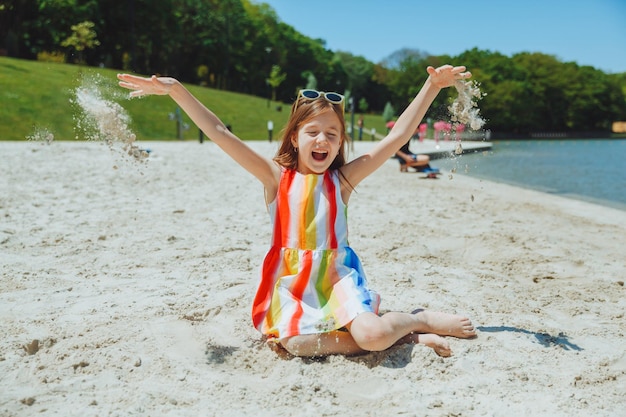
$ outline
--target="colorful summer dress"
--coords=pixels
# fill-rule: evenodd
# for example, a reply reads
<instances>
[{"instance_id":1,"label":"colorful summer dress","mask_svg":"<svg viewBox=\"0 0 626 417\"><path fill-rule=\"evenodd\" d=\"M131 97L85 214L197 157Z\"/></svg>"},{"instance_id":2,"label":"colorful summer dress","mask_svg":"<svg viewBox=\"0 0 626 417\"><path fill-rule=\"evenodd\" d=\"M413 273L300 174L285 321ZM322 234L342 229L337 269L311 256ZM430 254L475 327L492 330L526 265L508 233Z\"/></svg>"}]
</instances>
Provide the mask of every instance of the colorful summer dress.
<instances>
[{"instance_id":1,"label":"colorful summer dress","mask_svg":"<svg viewBox=\"0 0 626 417\"><path fill-rule=\"evenodd\" d=\"M348 245L347 206L343 203L338 171L328 171L323 174L303 175L294 170L283 169L276 198L268 207L273 226L272 245L266 256L262 267L261 278L252 308L252 319L255 327L270 338L283 338L296 335L322 333L342 328L363 312L378 312L379 295L369 290L360 260Z\"/></svg>"}]
</instances>

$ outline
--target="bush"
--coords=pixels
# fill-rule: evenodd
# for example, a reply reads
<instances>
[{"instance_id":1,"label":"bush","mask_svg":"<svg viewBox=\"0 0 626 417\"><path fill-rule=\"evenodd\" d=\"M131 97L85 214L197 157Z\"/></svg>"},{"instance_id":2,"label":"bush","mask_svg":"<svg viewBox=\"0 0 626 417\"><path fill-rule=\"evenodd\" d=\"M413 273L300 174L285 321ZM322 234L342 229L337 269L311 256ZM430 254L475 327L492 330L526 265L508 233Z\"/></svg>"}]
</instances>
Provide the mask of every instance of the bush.
<instances>
[{"instance_id":1,"label":"bush","mask_svg":"<svg viewBox=\"0 0 626 417\"><path fill-rule=\"evenodd\" d=\"M64 63L65 63L65 54L61 52L56 51L50 52L46 51L42 51L37 54L37 61L43 62Z\"/></svg>"},{"instance_id":2,"label":"bush","mask_svg":"<svg viewBox=\"0 0 626 417\"><path fill-rule=\"evenodd\" d=\"M384 108L383 115L383 120L386 122L392 121L395 115L395 111L391 103L387 102Z\"/></svg>"}]
</instances>

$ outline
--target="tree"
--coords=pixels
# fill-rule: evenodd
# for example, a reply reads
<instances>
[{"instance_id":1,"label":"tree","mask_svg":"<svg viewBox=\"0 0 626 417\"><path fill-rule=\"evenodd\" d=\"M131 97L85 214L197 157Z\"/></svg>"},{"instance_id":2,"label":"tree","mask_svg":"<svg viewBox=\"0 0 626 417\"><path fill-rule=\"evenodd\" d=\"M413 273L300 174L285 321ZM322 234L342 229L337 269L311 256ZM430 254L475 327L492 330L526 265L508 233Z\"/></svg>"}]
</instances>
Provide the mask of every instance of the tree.
<instances>
[{"instance_id":1,"label":"tree","mask_svg":"<svg viewBox=\"0 0 626 417\"><path fill-rule=\"evenodd\" d=\"M623 107L618 104L623 101L623 94L618 83L601 71L589 66L578 67L574 64L569 64L576 71L565 92L568 103L568 110L566 121L568 129L579 131L600 130L610 130L613 121L617 121L624 114Z\"/></svg>"},{"instance_id":2,"label":"tree","mask_svg":"<svg viewBox=\"0 0 626 417\"><path fill-rule=\"evenodd\" d=\"M277 23L275 42L272 46L274 64L279 65L286 75L283 87L277 94L277 100L292 101L298 90L304 86L303 79L301 75L304 71L310 71L315 74L318 86L325 90L335 89L336 81L343 80L340 76L335 76L334 72L336 68L332 53L324 48L324 44L321 40L317 40L306 37L299 33L292 27L284 23Z\"/></svg>"},{"instance_id":3,"label":"tree","mask_svg":"<svg viewBox=\"0 0 626 417\"><path fill-rule=\"evenodd\" d=\"M347 89L356 97L361 97L368 82L372 77L373 73L373 64L365 59L364 57L356 56L346 52L339 52L335 54L348 77L348 82Z\"/></svg>"},{"instance_id":4,"label":"tree","mask_svg":"<svg viewBox=\"0 0 626 417\"><path fill-rule=\"evenodd\" d=\"M260 96L264 96L268 95L267 74L271 73L271 66L276 63L281 64L279 57L282 51L276 51L276 45L278 34L278 17L274 10L268 5L264 3L254 4L247 0L243 0L242 3L248 19L244 39L243 54L246 58L245 62L246 68L244 76L245 80L241 84L243 91Z\"/></svg>"},{"instance_id":5,"label":"tree","mask_svg":"<svg viewBox=\"0 0 626 417\"><path fill-rule=\"evenodd\" d=\"M281 72L281 68L277 65L273 65L268 80L267 78L267 82L272 89L272 100L275 101L276 99L276 89L283 83L286 78L286 74Z\"/></svg>"},{"instance_id":6,"label":"tree","mask_svg":"<svg viewBox=\"0 0 626 417\"><path fill-rule=\"evenodd\" d=\"M408 59L415 61L423 61L427 59L429 55L428 53L415 49L407 48L403 48L396 51L391 54L382 61L382 65L386 68L391 69L400 69L405 61Z\"/></svg>"},{"instance_id":7,"label":"tree","mask_svg":"<svg viewBox=\"0 0 626 417\"><path fill-rule=\"evenodd\" d=\"M76 61L81 64L84 63L83 56L83 51L94 48L100 45L100 43L97 38L97 35L94 29L94 23L90 21L85 21L71 26L72 33L68 38L61 42L61 46L73 49L77 52L77 57Z\"/></svg>"},{"instance_id":8,"label":"tree","mask_svg":"<svg viewBox=\"0 0 626 417\"><path fill-rule=\"evenodd\" d=\"M317 90L317 80L313 72L309 71L305 71L302 75L307 81L305 89L310 89Z\"/></svg>"},{"instance_id":9,"label":"tree","mask_svg":"<svg viewBox=\"0 0 626 417\"><path fill-rule=\"evenodd\" d=\"M382 116L385 123L389 122L389 121L393 120L393 119L395 115L395 111L392 104L390 102L386 102L384 110Z\"/></svg>"},{"instance_id":10,"label":"tree","mask_svg":"<svg viewBox=\"0 0 626 417\"><path fill-rule=\"evenodd\" d=\"M386 79L386 84L391 94L391 100L397 110L406 108L416 95L426 80L428 76L426 69L428 65L437 66L431 57L424 58L423 56L414 54L405 54L403 60L398 63L398 68L388 70L385 75ZM443 105L449 92L446 88L436 98L431 108L436 109Z\"/></svg>"},{"instance_id":11,"label":"tree","mask_svg":"<svg viewBox=\"0 0 626 417\"><path fill-rule=\"evenodd\" d=\"M35 59L38 53L58 51L61 42L69 36L70 26L76 22L91 20L97 5L98 0L29 0L5 0L0 2L0 49L6 45L8 55L20 58Z\"/></svg>"},{"instance_id":12,"label":"tree","mask_svg":"<svg viewBox=\"0 0 626 417\"><path fill-rule=\"evenodd\" d=\"M358 108L361 113L365 113L368 111L369 107L369 105L366 99L365 98L361 98L359 101Z\"/></svg>"},{"instance_id":13,"label":"tree","mask_svg":"<svg viewBox=\"0 0 626 417\"><path fill-rule=\"evenodd\" d=\"M151 0L0 0L0 52L17 58L34 59L42 52L53 53L58 51L62 43L79 55L77 59L89 65L99 65L147 74L167 74L186 82L206 83L211 87L267 97L269 81L274 64L280 68L281 81L272 92L273 100L292 101L300 88L311 87L352 95L355 106L363 111L365 102L369 111L381 112L388 102L399 112L408 105L427 78L426 67L458 62L466 65L487 95L480 103L480 110L490 130L523 134L533 131L606 130L613 120L626 120L626 74L606 74L594 68L565 63L550 55L526 52L510 56L474 48L455 57L430 55L417 49L400 49L378 64L373 64L362 57L327 49L325 40L309 38L283 22L269 4L249 0L160 0L156 8ZM441 91L428 111L427 117L437 117L445 113L456 91L452 88ZM92 22L93 26L85 24L69 30L77 22ZM314 73L316 82L302 76Z\"/></svg>"}]
</instances>

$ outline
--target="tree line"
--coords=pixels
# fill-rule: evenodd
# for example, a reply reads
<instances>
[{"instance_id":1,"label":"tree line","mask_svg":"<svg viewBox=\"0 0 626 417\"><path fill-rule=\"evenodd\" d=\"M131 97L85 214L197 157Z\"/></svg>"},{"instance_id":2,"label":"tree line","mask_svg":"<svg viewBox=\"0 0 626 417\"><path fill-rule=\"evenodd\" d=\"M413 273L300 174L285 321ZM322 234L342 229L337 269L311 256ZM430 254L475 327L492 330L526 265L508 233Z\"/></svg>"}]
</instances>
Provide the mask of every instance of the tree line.
<instances>
[{"instance_id":1,"label":"tree line","mask_svg":"<svg viewBox=\"0 0 626 417\"><path fill-rule=\"evenodd\" d=\"M400 49L378 64L346 51L330 51L323 40L309 38L281 20L270 5L244 0L0 0L0 54L25 59L53 60L93 66L101 66L139 73L171 75L185 82L290 102L300 88L316 88L346 93L356 112L398 113L407 106L427 77L425 66L452 63L466 65L480 84L485 97L480 103L480 110L491 131L522 135L534 132L610 131L612 122L626 119L626 73L609 74L590 66L581 66L573 62L562 62L553 56L534 52L519 53L509 57L500 53L475 48L454 56L434 56L417 49ZM429 112L431 118L441 117L455 91L448 89L439 95Z\"/></svg>"}]
</instances>

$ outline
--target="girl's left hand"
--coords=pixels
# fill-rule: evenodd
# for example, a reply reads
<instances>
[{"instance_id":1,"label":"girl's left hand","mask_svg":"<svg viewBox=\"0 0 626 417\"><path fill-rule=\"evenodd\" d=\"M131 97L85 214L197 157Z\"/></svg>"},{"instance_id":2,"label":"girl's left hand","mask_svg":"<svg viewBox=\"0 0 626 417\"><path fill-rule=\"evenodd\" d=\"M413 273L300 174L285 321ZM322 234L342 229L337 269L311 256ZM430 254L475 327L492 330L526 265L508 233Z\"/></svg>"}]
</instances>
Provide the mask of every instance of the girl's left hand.
<instances>
[{"instance_id":1,"label":"girl's left hand","mask_svg":"<svg viewBox=\"0 0 626 417\"><path fill-rule=\"evenodd\" d=\"M454 85L456 81L471 78L471 72L465 72L466 68L465 66L458 66L454 67L450 65L445 65L435 69L435 68L431 66L427 67L427 71L429 75L432 84L439 88L445 88Z\"/></svg>"},{"instance_id":2,"label":"girl's left hand","mask_svg":"<svg viewBox=\"0 0 626 417\"><path fill-rule=\"evenodd\" d=\"M169 94L172 88L177 82L174 78L168 77L158 77L154 75L149 78L140 77L127 74L118 74L117 77L120 81L118 86L131 90L130 97L139 97L149 95L165 95Z\"/></svg>"}]
</instances>

